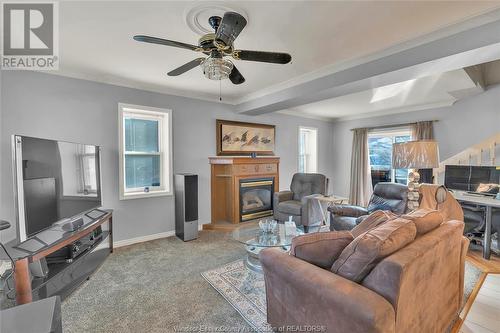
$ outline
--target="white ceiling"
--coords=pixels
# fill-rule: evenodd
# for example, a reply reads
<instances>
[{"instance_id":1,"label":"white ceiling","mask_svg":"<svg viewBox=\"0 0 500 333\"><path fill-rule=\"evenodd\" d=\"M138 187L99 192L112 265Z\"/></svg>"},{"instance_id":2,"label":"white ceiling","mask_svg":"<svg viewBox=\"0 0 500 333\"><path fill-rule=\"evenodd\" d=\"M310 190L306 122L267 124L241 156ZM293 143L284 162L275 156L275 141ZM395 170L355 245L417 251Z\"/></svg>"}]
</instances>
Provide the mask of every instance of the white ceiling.
<instances>
[{"instance_id":1,"label":"white ceiling","mask_svg":"<svg viewBox=\"0 0 500 333\"><path fill-rule=\"evenodd\" d=\"M456 91L476 90L476 84L465 71L462 69L398 83L374 89L330 99L328 99L294 108L283 112L288 114L299 115L331 120L336 119L353 119L394 113L398 113L438 107L449 106L458 99L451 94Z\"/></svg>"},{"instance_id":2,"label":"white ceiling","mask_svg":"<svg viewBox=\"0 0 500 333\"><path fill-rule=\"evenodd\" d=\"M248 24L235 43L237 48L256 50L289 52L293 57L292 64L282 65L235 61L238 68L247 80L243 85L234 86L228 80L222 81L222 95L225 102L236 103L250 94L261 94L281 84L289 84L309 73L319 70L323 67L364 56L489 11L499 6L499 1L384 1L368 2L346 1L303 1L240 1L215 3L244 11L248 17ZM136 42L131 39L134 34L145 34L195 44L200 36L191 30L186 22L186 15L197 6L208 6L212 2L165 1L69 1L60 3L60 69L58 74L198 98L218 100L219 82L206 80L198 68L178 77L167 77L167 72L199 56L192 51ZM436 101L443 96L435 96Z\"/></svg>"},{"instance_id":3,"label":"white ceiling","mask_svg":"<svg viewBox=\"0 0 500 333\"><path fill-rule=\"evenodd\" d=\"M327 120L344 120L407 112L449 106L458 100L483 92L488 86L500 84L500 59L468 68L440 73L359 92L320 101L281 111L281 113Z\"/></svg>"}]
</instances>

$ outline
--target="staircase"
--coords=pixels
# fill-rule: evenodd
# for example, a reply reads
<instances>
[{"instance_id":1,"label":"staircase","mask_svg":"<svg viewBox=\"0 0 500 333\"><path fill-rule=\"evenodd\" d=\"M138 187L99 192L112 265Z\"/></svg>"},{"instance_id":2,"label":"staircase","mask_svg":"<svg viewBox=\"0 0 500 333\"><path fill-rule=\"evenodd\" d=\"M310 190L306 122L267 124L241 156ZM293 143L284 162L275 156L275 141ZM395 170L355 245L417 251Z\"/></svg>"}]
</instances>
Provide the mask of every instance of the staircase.
<instances>
[{"instance_id":1,"label":"staircase","mask_svg":"<svg viewBox=\"0 0 500 333\"><path fill-rule=\"evenodd\" d=\"M440 184L443 184L444 180L445 165L464 165L487 166L500 166L500 132L495 135L477 144L472 146L461 152L447 159L440 162L439 167L433 170L434 181Z\"/></svg>"}]
</instances>

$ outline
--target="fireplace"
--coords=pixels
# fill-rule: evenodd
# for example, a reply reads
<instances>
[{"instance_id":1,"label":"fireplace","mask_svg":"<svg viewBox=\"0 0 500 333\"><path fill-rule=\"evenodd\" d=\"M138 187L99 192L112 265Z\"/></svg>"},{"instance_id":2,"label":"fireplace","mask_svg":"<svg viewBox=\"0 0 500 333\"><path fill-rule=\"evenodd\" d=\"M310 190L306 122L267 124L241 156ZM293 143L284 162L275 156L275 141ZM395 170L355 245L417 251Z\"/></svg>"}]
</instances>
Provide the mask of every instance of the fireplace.
<instances>
[{"instance_id":1,"label":"fireplace","mask_svg":"<svg viewBox=\"0 0 500 333\"><path fill-rule=\"evenodd\" d=\"M279 157L274 156L246 157L241 156L235 157L218 156L209 158L211 173L211 223L202 225L205 230L230 230L239 224L249 220L272 215L273 205L273 193L279 191ZM245 197L245 206L242 201L241 194L249 192Z\"/></svg>"},{"instance_id":2,"label":"fireplace","mask_svg":"<svg viewBox=\"0 0 500 333\"><path fill-rule=\"evenodd\" d=\"M273 215L273 201L274 181L274 177L270 177L266 178L259 178L241 179L239 188L240 200L240 220L242 222L254 219Z\"/></svg>"}]
</instances>

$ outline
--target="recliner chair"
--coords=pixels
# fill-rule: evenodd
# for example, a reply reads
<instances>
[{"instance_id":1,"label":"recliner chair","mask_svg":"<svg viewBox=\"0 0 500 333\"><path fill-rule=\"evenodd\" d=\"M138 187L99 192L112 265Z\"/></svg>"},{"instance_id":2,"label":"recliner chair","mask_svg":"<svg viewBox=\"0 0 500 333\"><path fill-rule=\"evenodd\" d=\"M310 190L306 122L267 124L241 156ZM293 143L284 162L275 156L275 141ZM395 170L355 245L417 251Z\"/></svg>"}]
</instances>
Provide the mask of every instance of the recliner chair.
<instances>
[{"instance_id":1,"label":"recliner chair","mask_svg":"<svg viewBox=\"0 0 500 333\"><path fill-rule=\"evenodd\" d=\"M334 205L328 208L331 215L330 218L330 230L350 230L358 224L367 216L375 210L386 210L391 211L399 215L405 213L407 206L408 187L402 184L387 182L380 182L375 185L368 207L355 206L351 205Z\"/></svg>"},{"instance_id":2,"label":"recliner chair","mask_svg":"<svg viewBox=\"0 0 500 333\"><path fill-rule=\"evenodd\" d=\"M285 191L275 192L273 204L274 206L274 219L281 221L287 221L291 215L293 220L297 225L301 225L304 227L304 231L307 232L310 224L322 220L322 217L317 217L311 216L311 213L308 208L308 199L312 198L319 195L326 195L327 189L327 179L325 175L313 173L297 173L293 176L289 191Z\"/></svg>"}]
</instances>

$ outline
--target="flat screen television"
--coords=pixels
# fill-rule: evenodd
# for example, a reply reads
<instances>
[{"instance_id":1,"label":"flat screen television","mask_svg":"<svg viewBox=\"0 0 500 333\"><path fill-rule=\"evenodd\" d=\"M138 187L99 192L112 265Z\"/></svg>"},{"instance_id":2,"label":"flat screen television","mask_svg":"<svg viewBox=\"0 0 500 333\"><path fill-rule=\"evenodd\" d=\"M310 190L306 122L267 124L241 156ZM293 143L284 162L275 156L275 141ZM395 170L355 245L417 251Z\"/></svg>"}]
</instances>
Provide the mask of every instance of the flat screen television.
<instances>
[{"instance_id":1,"label":"flat screen television","mask_svg":"<svg viewBox=\"0 0 500 333\"><path fill-rule=\"evenodd\" d=\"M94 209L102 206L101 195L100 156L100 150L99 146L14 135L13 140L13 153L15 172L15 180L14 185L17 198L18 237L21 242L42 230L49 228L55 223L76 218Z\"/></svg>"},{"instance_id":2,"label":"flat screen television","mask_svg":"<svg viewBox=\"0 0 500 333\"><path fill-rule=\"evenodd\" d=\"M466 191L475 192L480 184L500 184L500 167L496 166L481 166L459 165L445 165L445 186L450 189Z\"/></svg>"}]
</instances>

